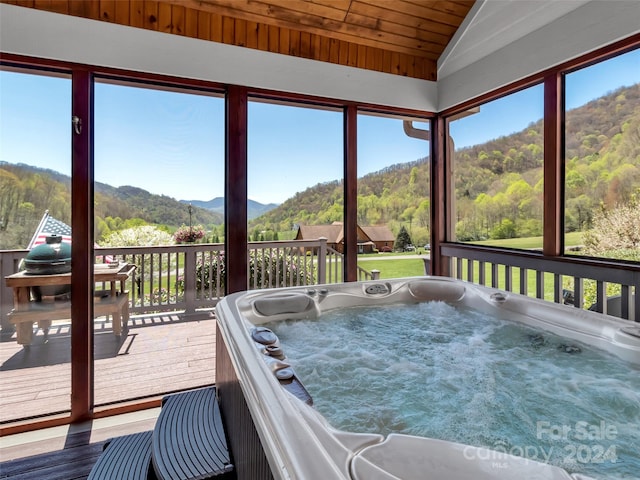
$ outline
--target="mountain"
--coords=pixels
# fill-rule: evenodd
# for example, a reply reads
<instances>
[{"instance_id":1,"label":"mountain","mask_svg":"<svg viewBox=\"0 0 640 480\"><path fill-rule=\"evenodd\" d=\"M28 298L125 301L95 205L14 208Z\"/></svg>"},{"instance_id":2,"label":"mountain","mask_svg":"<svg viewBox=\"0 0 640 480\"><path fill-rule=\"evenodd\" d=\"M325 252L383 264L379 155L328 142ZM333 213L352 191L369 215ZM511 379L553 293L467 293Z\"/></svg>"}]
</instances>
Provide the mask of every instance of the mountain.
<instances>
[{"instance_id":1,"label":"mountain","mask_svg":"<svg viewBox=\"0 0 640 480\"><path fill-rule=\"evenodd\" d=\"M456 150L452 174L455 190L455 231L459 240L541 235L543 198L543 141L542 122L537 120L521 131L477 145ZM640 84L618 89L565 114L565 230L582 232L590 227L594 212L600 208L611 208L640 194ZM0 249L25 248L44 211L48 209L53 217L70 223L70 178L49 170L0 161ZM358 225L387 224L395 233L403 222L426 239L429 226L430 188L429 157L396 165L391 157L388 168L361 177L358 182ZM126 222L141 219L146 222L174 228L189 223L189 214L184 202L162 195L155 195L134 186L114 187L96 182L95 189L96 228L98 232L122 228ZM309 187L277 206L248 201L250 232L291 232L296 224L326 224L343 220L343 182L337 180ZM221 225L224 199L215 198L207 202L193 201L192 224Z\"/></svg>"},{"instance_id":2,"label":"mountain","mask_svg":"<svg viewBox=\"0 0 640 480\"><path fill-rule=\"evenodd\" d=\"M410 217L414 227L428 228L429 220L430 159L426 157L414 161L392 165L376 172L365 175L358 180L358 225L373 225L386 224L393 230L402 217ZM296 224L316 225L325 224L343 220L343 182L339 180L318 184L296 194L276 208L250 222L250 230L262 230L285 231L293 229Z\"/></svg>"},{"instance_id":3,"label":"mountain","mask_svg":"<svg viewBox=\"0 0 640 480\"><path fill-rule=\"evenodd\" d=\"M44 212L48 209L52 216L70 225L71 199L70 177L48 169L39 168L24 164L14 164L0 160L0 249L26 248ZM116 229L126 228L132 221L160 225L172 228L190 224L189 209L182 203L168 196L152 194L145 190L134 186L123 186L116 188L96 181L95 186L95 211L97 235ZM191 218L192 224L218 225L224 222L221 214L195 206L192 211Z\"/></svg>"},{"instance_id":4,"label":"mountain","mask_svg":"<svg viewBox=\"0 0 640 480\"><path fill-rule=\"evenodd\" d=\"M459 241L542 235L543 181L543 125L540 119L521 131L480 144L456 150L452 177L455 187L455 229ZM565 229L569 231L583 231L590 228L593 212L602 207L611 208L636 196L640 196L640 84L618 89L565 114L565 196L566 200ZM358 224L363 225L388 224L395 233L402 223L427 229L429 225L429 158L398 164L360 178L358 182ZM307 189L251 222L250 229L282 231L291 230L295 224L327 224L342 219L343 192L342 180L315 185Z\"/></svg>"},{"instance_id":5,"label":"mountain","mask_svg":"<svg viewBox=\"0 0 640 480\"><path fill-rule=\"evenodd\" d=\"M209 201L191 200L181 200L182 203L189 203L195 206L225 215L224 214L224 197L217 197ZM251 220L264 214L278 207L278 204L271 203L267 204L263 204L253 200L249 199L247 204L248 212L248 219Z\"/></svg>"}]
</instances>

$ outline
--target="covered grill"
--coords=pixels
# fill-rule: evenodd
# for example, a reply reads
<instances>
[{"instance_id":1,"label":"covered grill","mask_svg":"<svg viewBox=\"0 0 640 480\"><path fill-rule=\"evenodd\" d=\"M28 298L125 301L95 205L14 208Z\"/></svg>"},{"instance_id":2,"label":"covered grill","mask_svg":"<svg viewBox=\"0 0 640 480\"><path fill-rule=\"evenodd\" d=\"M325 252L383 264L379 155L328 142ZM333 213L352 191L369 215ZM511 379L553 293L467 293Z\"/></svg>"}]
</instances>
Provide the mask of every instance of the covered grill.
<instances>
[{"instance_id":1,"label":"covered grill","mask_svg":"<svg viewBox=\"0 0 640 480\"><path fill-rule=\"evenodd\" d=\"M42 275L49 275L67 273L71 271L71 245L67 243L62 243L62 237L58 235L46 236L46 243L38 245L32 249L25 258L24 265L27 274ZM35 297L36 301L40 301L42 296L54 296L65 295L70 292L70 285L53 285L49 286L33 287L32 291Z\"/></svg>"}]
</instances>

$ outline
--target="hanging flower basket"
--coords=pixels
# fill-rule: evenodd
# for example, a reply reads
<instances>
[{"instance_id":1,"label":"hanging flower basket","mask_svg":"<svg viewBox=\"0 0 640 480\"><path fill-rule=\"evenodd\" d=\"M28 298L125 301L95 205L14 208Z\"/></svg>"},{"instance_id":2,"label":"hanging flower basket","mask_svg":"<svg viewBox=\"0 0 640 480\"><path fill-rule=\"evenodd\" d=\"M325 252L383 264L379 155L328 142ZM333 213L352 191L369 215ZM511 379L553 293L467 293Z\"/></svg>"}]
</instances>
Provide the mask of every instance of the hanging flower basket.
<instances>
[{"instance_id":1,"label":"hanging flower basket","mask_svg":"<svg viewBox=\"0 0 640 480\"><path fill-rule=\"evenodd\" d=\"M174 239L176 244L193 243L203 238L205 234L204 229L202 225L197 225L190 227L183 225L174 233Z\"/></svg>"}]
</instances>

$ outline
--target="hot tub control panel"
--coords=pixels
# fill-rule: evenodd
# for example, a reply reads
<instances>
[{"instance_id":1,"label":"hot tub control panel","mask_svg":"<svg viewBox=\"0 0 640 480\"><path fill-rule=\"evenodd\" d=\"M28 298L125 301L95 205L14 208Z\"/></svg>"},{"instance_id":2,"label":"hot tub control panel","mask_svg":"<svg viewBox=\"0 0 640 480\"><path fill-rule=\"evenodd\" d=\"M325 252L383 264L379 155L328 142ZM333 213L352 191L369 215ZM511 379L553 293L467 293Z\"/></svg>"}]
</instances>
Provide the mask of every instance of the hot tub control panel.
<instances>
[{"instance_id":1,"label":"hot tub control panel","mask_svg":"<svg viewBox=\"0 0 640 480\"><path fill-rule=\"evenodd\" d=\"M277 335L271 330L265 327L260 326L251 329L251 337L257 347L263 355L262 358L282 387L301 400L310 406L313 405L313 399L295 373L290 364L286 362L286 358L279 342Z\"/></svg>"},{"instance_id":2,"label":"hot tub control panel","mask_svg":"<svg viewBox=\"0 0 640 480\"><path fill-rule=\"evenodd\" d=\"M389 286L383 283L375 283L377 284L372 284L367 286L365 289L365 293L368 295L385 295L391 292Z\"/></svg>"}]
</instances>

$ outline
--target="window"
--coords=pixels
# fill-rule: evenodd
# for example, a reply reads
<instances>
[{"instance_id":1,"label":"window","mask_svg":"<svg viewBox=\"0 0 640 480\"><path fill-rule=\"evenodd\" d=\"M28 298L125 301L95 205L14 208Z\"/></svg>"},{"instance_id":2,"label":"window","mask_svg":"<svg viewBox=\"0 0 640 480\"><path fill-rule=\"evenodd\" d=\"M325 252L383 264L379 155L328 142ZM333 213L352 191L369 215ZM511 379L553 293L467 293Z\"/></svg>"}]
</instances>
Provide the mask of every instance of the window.
<instances>
[{"instance_id":1,"label":"window","mask_svg":"<svg viewBox=\"0 0 640 480\"><path fill-rule=\"evenodd\" d=\"M425 247L430 243L430 164L429 121L424 119L408 119L390 116L384 116L361 112L358 116L358 235L359 253L366 254L359 257L358 264L360 268L369 271L376 270L380 272L380 278L388 278L423 275L425 271L424 262L417 254L429 254ZM409 253L406 259L391 258L393 253ZM412 136L405 134L404 120L414 132ZM426 140L415 136L427 136Z\"/></svg>"},{"instance_id":2,"label":"window","mask_svg":"<svg viewBox=\"0 0 640 480\"><path fill-rule=\"evenodd\" d=\"M27 71L3 70L0 74L0 116L2 123L0 136L0 250L7 250L2 255L2 263L9 268L20 265L26 268L27 264L19 261L25 255L12 250L32 249L44 241L44 234L58 233L70 237L72 199L71 194L71 81L68 75L40 72L36 74ZM2 391L0 398L0 422L8 422L30 417L69 411L71 394L70 333L70 285L38 286L37 279L43 275L31 275L36 286L13 288L14 297L7 302L9 307L29 309L12 318L18 322L16 327L5 314L1 319L3 342L0 376ZM31 320L30 313L55 308L47 319ZM67 265L46 267L49 272L66 270ZM48 385L45 399L42 395L42 385ZM45 275L45 268L39 267L39 271Z\"/></svg>"},{"instance_id":3,"label":"window","mask_svg":"<svg viewBox=\"0 0 640 480\"><path fill-rule=\"evenodd\" d=\"M342 250L341 226L344 214L343 173L343 120L342 111L317 107L289 104L275 104L253 99L248 106L248 233L250 242L265 242L303 240L317 241L323 236L331 252L330 259L315 258L321 252L317 246L307 245L301 249L291 244L250 244L249 287L254 288L299 285L320 281L324 283L341 278L339 255ZM317 261L327 261L327 270L317 268ZM330 272L326 278L318 278L322 271Z\"/></svg>"},{"instance_id":4,"label":"window","mask_svg":"<svg viewBox=\"0 0 640 480\"><path fill-rule=\"evenodd\" d=\"M543 210L543 85L537 85L482 105L449 119L448 123L450 138L449 152L454 190L452 201L450 238L457 241L512 248L542 248Z\"/></svg>"},{"instance_id":5,"label":"window","mask_svg":"<svg viewBox=\"0 0 640 480\"><path fill-rule=\"evenodd\" d=\"M220 279L221 268L214 271L221 257L224 219L224 98L214 93L129 83L115 83L103 79L95 83L95 211L96 241L98 246L109 249L105 261L112 257L120 264L134 264L136 268L125 282L124 295L117 290L113 299L109 284L96 286L97 305L120 301L122 295L128 296L133 314L139 313L129 323L129 329L113 340L117 319L112 315L94 321L95 403L101 405L207 385L213 382L210 373L214 362L214 349L190 338L213 339L216 322L204 312L199 322L183 322L197 314L194 307L203 306L211 307L215 298L224 295L224 273Z\"/></svg>"},{"instance_id":6,"label":"window","mask_svg":"<svg viewBox=\"0 0 640 480\"><path fill-rule=\"evenodd\" d=\"M640 261L640 54L640 50L635 50L565 75L565 251L582 253L591 256Z\"/></svg>"}]
</instances>

